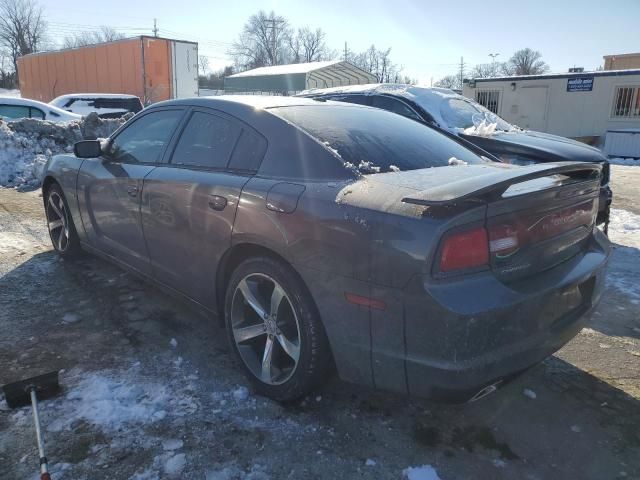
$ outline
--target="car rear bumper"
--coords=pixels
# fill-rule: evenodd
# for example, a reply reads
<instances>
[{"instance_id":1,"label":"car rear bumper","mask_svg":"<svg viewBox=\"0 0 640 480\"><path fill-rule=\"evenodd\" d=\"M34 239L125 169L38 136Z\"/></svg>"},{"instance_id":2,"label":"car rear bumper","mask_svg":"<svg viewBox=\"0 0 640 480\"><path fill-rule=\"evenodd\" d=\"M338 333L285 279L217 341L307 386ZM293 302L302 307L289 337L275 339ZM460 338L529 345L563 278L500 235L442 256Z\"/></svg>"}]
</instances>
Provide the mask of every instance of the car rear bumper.
<instances>
[{"instance_id":1,"label":"car rear bumper","mask_svg":"<svg viewBox=\"0 0 640 480\"><path fill-rule=\"evenodd\" d=\"M516 374L536 364L558 350L581 330L587 314L598 302L604 288L605 271L610 251L608 240L597 230L588 251L582 255L539 275L535 279L506 286L487 274L459 282L436 283L425 277L413 282L405 296L405 331L406 345L405 366L407 389L410 394L451 401L467 401L487 385L508 381Z\"/></svg>"}]
</instances>

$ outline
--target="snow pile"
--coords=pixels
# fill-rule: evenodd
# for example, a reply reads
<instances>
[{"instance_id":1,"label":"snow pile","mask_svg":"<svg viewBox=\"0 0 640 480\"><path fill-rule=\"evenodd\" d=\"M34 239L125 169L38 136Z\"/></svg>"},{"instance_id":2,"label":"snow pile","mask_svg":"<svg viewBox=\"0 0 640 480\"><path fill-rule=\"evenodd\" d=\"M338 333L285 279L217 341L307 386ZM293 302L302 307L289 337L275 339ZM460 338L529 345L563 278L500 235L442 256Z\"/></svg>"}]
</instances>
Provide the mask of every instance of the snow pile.
<instances>
[{"instance_id":1,"label":"snow pile","mask_svg":"<svg viewBox=\"0 0 640 480\"><path fill-rule=\"evenodd\" d=\"M629 158L616 157L612 158L609 158L609 163L612 164L626 166L640 166L640 158Z\"/></svg>"},{"instance_id":2,"label":"snow pile","mask_svg":"<svg viewBox=\"0 0 640 480\"><path fill-rule=\"evenodd\" d=\"M484 137L488 137L494 134L498 123L490 123L486 120L482 120L478 125L474 125L473 127L469 127L463 130L464 135L471 135Z\"/></svg>"},{"instance_id":3,"label":"snow pile","mask_svg":"<svg viewBox=\"0 0 640 480\"><path fill-rule=\"evenodd\" d=\"M9 187L35 187L39 185L45 164L54 155L71 152L75 142L85 139L91 139L107 137L123 123L125 119L100 119L95 113L75 122L57 123L30 118L13 121L8 123L0 120L0 186Z\"/></svg>"},{"instance_id":4,"label":"snow pile","mask_svg":"<svg viewBox=\"0 0 640 480\"><path fill-rule=\"evenodd\" d=\"M435 469L429 465L424 465L419 467L410 467L402 471L404 480L440 480Z\"/></svg>"},{"instance_id":5,"label":"snow pile","mask_svg":"<svg viewBox=\"0 0 640 480\"><path fill-rule=\"evenodd\" d=\"M20 98L21 96L20 90L16 89L6 89L0 88L0 96L6 96L11 97Z\"/></svg>"}]
</instances>

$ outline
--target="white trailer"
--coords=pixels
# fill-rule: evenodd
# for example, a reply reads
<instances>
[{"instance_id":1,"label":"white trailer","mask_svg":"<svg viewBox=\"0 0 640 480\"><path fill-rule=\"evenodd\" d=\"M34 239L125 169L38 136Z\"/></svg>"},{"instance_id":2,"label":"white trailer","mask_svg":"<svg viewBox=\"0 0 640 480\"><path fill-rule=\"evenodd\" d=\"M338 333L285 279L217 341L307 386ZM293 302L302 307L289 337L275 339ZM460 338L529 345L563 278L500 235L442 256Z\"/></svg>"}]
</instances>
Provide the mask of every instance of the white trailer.
<instances>
[{"instance_id":1,"label":"white trailer","mask_svg":"<svg viewBox=\"0 0 640 480\"><path fill-rule=\"evenodd\" d=\"M509 122L524 128L583 140L589 143L602 143L607 131L635 130L640 129L640 69L628 70L587 72L477 79L465 79L463 87L463 95L479 102ZM636 154L640 157L640 151Z\"/></svg>"},{"instance_id":2,"label":"white trailer","mask_svg":"<svg viewBox=\"0 0 640 480\"><path fill-rule=\"evenodd\" d=\"M172 39L171 46L172 84L172 98L186 98L198 96L198 44L190 42L183 42Z\"/></svg>"}]
</instances>

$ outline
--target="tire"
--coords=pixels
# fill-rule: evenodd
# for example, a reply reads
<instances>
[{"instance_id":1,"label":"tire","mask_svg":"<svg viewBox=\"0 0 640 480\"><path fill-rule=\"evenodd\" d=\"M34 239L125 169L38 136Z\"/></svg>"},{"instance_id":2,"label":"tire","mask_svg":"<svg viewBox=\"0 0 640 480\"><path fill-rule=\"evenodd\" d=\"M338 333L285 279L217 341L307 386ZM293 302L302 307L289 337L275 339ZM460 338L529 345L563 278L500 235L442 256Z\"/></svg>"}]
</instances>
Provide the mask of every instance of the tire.
<instances>
[{"instance_id":1,"label":"tire","mask_svg":"<svg viewBox=\"0 0 640 480\"><path fill-rule=\"evenodd\" d=\"M243 370L257 393L281 402L292 401L304 396L325 382L333 363L328 341L313 299L297 274L288 265L268 257L255 257L243 261L232 273L225 295L225 323L231 347ZM278 305L274 317L271 307L274 303ZM270 356L266 354L269 344L271 338ZM265 368L265 360L268 356L269 366ZM259 305L257 311L255 306L256 300Z\"/></svg>"},{"instance_id":2,"label":"tire","mask_svg":"<svg viewBox=\"0 0 640 480\"><path fill-rule=\"evenodd\" d=\"M75 259L82 255L82 251L78 235L65 197L59 184L53 182L45 192L45 213L49 234L54 248L59 255L65 259Z\"/></svg>"}]
</instances>

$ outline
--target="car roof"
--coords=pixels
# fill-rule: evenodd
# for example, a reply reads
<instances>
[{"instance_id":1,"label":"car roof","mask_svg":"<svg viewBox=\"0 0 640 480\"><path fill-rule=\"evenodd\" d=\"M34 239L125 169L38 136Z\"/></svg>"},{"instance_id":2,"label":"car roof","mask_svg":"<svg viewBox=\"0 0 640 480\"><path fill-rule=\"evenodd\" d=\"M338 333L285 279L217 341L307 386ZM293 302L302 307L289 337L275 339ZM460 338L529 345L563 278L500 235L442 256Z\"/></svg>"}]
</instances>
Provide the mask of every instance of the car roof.
<instances>
[{"instance_id":1,"label":"car roof","mask_svg":"<svg viewBox=\"0 0 640 480\"><path fill-rule=\"evenodd\" d=\"M136 95L126 94L102 93L75 93L71 94L66 94L58 96L54 100L64 99L79 98L111 98L136 99L140 99Z\"/></svg>"},{"instance_id":2,"label":"car roof","mask_svg":"<svg viewBox=\"0 0 640 480\"><path fill-rule=\"evenodd\" d=\"M233 104L238 104L261 109L289 106L316 105L320 103L316 100L300 97L278 96L252 95L220 95L218 96L195 97L182 99L172 100L156 103L152 107L168 105L180 105L221 106ZM329 102L333 104L338 102Z\"/></svg>"}]
</instances>

